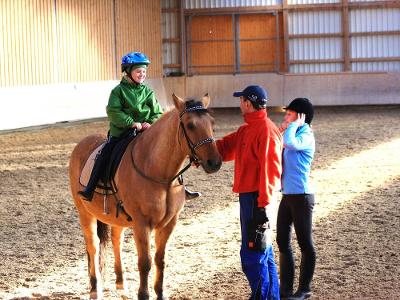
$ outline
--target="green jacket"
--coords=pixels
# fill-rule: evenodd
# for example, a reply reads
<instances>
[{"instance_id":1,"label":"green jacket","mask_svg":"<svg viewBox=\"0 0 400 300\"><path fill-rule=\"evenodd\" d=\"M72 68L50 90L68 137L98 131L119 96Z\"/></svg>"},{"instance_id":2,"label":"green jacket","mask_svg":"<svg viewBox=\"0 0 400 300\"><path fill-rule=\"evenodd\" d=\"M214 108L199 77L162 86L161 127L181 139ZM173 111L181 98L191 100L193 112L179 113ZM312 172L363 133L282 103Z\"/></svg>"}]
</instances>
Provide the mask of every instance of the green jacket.
<instances>
[{"instance_id":1,"label":"green jacket","mask_svg":"<svg viewBox=\"0 0 400 300\"><path fill-rule=\"evenodd\" d=\"M106 109L110 125L110 135L114 137L119 137L136 122L142 123L147 122L151 124L155 122L163 113L162 109L156 98L154 92L147 86L143 84L137 84L127 80L126 78L122 78L120 84L113 89L110 95L108 104Z\"/></svg>"}]
</instances>

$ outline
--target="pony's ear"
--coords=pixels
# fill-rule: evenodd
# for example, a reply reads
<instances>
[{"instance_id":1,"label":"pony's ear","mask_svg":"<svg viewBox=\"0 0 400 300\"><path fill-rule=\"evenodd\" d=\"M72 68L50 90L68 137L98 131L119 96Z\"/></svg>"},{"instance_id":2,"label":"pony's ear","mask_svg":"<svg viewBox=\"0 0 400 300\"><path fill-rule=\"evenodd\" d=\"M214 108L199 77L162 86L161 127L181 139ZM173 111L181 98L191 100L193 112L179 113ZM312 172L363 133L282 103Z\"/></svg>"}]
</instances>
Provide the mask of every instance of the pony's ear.
<instances>
[{"instance_id":1,"label":"pony's ear","mask_svg":"<svg viewBox=\"0 0 400 300\"><path fill-rule=\"evenodd\" d=\"M184 109L185 101L179 97L174 94L176 93L173 93L172 96L174 104L175 107L180 111L182 111Z\"/></svg>"},{"instance_id":2,"label":"pony's ear","mask_svg":"<svg viewBox=\"0 0 400 300\"><path fill-rule=\"evenodd\" d=\"M203 105L206 109L209 105L210 103L210 98L207 92L202 98L202 100L201 100L203 104Z\"/></svg>"}]
</instances>

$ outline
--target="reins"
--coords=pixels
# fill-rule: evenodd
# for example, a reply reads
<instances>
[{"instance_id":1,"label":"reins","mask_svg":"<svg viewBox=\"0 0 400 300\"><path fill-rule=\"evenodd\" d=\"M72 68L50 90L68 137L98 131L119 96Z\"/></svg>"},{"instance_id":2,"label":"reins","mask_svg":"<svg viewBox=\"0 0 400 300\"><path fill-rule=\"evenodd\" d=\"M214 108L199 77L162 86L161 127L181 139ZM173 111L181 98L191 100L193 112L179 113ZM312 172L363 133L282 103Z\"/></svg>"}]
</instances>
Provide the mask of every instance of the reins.
<instances>
[{"instance_id":1,"label":"reins","mask_svg":"<svg viewBox=\"0 0 400 300\"><path fill-rule=\"evenodd\" d=\"M209 137L203 140L202 140L195 144L191 141L187 133L182 120L183 115L190 112L197 111L206 111L208 110L201 105L190 107L181 112L179 116L180 121L179 125L183 132L188 146L192 154L189 156L190 162L183 168L172 178L168 180L157 179L147 175L137 167L133 157L133 150L131 153L131 158L132 164L135 170L139 175L148 180L159 184L168 185L172 183L176 179L181 176L184 172L188 170L193 163L200 163L200 160L196 152L196 149L205 144L214 142L215 141L214 137Z\"/></svg>"}]
</instances>

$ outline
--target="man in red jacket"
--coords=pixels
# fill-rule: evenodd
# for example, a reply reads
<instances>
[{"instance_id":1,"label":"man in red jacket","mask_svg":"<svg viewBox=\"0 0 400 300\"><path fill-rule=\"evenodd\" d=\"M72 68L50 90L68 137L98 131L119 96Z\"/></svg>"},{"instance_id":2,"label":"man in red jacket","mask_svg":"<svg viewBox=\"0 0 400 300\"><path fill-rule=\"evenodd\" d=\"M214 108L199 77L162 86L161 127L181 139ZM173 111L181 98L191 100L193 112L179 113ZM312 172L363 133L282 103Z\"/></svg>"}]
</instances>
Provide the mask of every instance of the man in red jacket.
<instances>
[{"instance_id":1,"label":"man in red jacket","mask_svg":"<svg viewBox=\"0 0 400 300\"><path fill-rule=\"evenodd\" d=\"M265 237L268 220L267 207L272 200L273 192L280 189L280 183L282 168L281 160L282 154L282 136L279 130L267 116L266 105L268 99L266 90L258 86L249 86L241 92L234 92L233 97L240 97L240 107L245 123L236 131L217 141L218 149L224 161L235 160L233 192L239 193L241 230L242 235L241 256L242 268L249 282L252 291L251 300L279 299L279 285L276 267L271 243L265 243Z\"/></svg>"}]
</instances>

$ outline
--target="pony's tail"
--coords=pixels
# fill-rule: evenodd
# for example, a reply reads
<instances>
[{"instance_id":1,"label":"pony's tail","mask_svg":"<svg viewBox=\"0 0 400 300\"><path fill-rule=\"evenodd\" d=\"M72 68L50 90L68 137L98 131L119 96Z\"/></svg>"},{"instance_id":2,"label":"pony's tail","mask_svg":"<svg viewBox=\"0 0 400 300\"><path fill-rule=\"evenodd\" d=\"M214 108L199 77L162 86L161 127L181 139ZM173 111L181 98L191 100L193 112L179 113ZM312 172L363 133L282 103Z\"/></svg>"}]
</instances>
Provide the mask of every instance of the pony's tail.
<instances>
[{"instance_id":1,"label":"pony's tail","mask_svg":"<svg viewBox=\"0 0 400 300\"><path fill-rule=\"evenodd\" d=\"M102 221L97 220L97 234L100 240L99 251L99 265L101 274L104 275L105 265L105 250L107 243L109 239L109 227L107 224L100 222Z\"/></svg>"}]
</instances>

